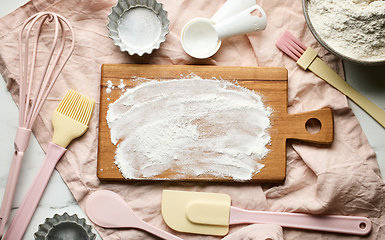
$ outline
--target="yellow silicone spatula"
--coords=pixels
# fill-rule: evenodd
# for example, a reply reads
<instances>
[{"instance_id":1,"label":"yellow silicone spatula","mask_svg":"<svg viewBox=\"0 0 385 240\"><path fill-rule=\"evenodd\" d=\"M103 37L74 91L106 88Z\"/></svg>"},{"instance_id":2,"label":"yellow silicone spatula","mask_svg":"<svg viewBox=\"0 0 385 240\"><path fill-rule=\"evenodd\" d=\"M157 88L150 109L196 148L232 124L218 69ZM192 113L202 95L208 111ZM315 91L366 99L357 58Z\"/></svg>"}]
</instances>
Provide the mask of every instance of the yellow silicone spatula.
<instances>
[{"instance_id":1,"label":"yellow silicone spatula","mask_svg":"<svg viewBox=\"0 0 385 240\"><path fill-rule=\"evenodd\" d=\"M163 218L167 225L176 231L209 235L215 235L222 236L227 234L229 229L229 225L236 224L249 224L253 223L276 224L285 227L343 233L347 234L364 235L368 234L371 230L371 222L368 218L362 217L347 216L327 215L316 215L293 213L258 211L250 211L230 206L231 202L230 195L214 193L192 192L165 190L163 191L161 211Z\"/></svg>"}]
</instances>

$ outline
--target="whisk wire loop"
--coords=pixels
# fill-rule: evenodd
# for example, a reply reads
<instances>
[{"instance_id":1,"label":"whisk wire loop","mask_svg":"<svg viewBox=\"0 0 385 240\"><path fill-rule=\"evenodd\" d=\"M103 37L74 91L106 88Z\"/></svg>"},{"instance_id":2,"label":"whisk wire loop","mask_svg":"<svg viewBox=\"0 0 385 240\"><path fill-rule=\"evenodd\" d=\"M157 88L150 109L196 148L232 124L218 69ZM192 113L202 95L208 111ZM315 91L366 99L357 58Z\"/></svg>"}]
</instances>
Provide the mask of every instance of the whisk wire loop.
<instances>
[{"instance_id":1,"label":"whisk wire loop","mask_svg":"<svg viewBox=\"0 0 385 240\"><path fill-rule=\"evenodd\" d=\"M20 88L19 92L20 102L19 127L31 129L33 124L37 117L55 82L68 60L74 50L75 40L73 29L67 20L58 14L49 12L43 12L35 15L26 20L19 35L20 73ZM34 80L37 49L41 31L43 26L47 21L55 25L54 35L48 57L43 68L40 79ZM66 31L71 32L72 43L69 51L60 64L58 64L62 54L63 54L66 43ZM35 25L38 25L35 38L34 40L31 59L29 59L30 52L29 47L32 30ZM32 83L34 81L39 81L36 88ZM23 41L23 35L25 31L25 41ZM31 66L27 63L31 60ZM23 45L24 47L24 57L23 54ZM61 39L58 38L61 33ZM35 91L33 95L32 91Z\"/></svg>"}]
</instances>

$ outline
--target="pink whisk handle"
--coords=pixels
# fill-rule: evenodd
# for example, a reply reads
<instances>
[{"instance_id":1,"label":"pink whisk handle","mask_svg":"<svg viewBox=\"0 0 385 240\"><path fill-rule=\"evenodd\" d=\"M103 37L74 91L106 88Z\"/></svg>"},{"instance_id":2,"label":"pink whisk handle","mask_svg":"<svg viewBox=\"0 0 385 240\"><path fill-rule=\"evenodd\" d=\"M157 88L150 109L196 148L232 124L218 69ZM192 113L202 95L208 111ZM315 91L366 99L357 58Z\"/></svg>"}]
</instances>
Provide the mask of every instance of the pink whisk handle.
<instances>
[{"instance_id":1,"label":"pink whisk handle","mask_svg":"<svg viewBox=\"0 0 385 240\"><path fill-rule=\"evenodd\" d=\"M39 170L18 210L9 227L2 240L20 240L23 236L35 211L36 208L47 185L54 169L57 163L66 151L66 149L59 146L51 142L50 142L46 156L42 165Z\"/></svg>"},{"instance_id":2,"label":"pink whisk handle","mask_svg":"<svg viewBox=\"0 0 385 240\"><path fill-rule=\"evenodd\" d=\"M276 224L284 227L322 231L350 234L361 235L367 235L371 230L371 222L368 218L351 216L327 215L317 215L293 213L279 212L251 211L240 209L235 207L231 207L230 214L230 224L258 223L269 224Z\"/></svg>"},{"instance_id":3,"label":"pink whisk handle","mask_svg":"<svg viewBox=\"0 0 385 240\"><path fill-rule=\"evenodd\" d=\"M29 141L31 133L30 129L21 128L19 127L17 131L15 140L14 144L16 150L13 156L11 167L8 178L4 196L3 195L3 200L0 212L0 217L1 221L0 226L0 239L4 233L4 229L9 217L12 206L14 196L21 167L22 162L23 160L24 152L27 148Z\"/></svg>"},{"instance_id":4,"label":"pink whisk handle","mask_svg":"<svg viewBox=\"0 0 385 240\"><path fill-rule=\"evenodd\" d=\"M28 146L31 134L31 129L24 128L20 127L18 127L14 143L16 151L23 152L25 152Z\"/></svg>"},{"instance_id":5,"label":"pink whisk handle","mask_svg":"<svg viewBox=\"0 0 385 240\"><path fill-rule=\"evenodd\" d=\"M9 218L10 213L12 206L13 199L16 188L18 178L24 153L22 152L17 152L15 151L11 165L10 173L8 177L7 183L3 200L0 213L1 222L0 229L0 239L4 232L5 226Z\"/></svg>"}]
</instances>

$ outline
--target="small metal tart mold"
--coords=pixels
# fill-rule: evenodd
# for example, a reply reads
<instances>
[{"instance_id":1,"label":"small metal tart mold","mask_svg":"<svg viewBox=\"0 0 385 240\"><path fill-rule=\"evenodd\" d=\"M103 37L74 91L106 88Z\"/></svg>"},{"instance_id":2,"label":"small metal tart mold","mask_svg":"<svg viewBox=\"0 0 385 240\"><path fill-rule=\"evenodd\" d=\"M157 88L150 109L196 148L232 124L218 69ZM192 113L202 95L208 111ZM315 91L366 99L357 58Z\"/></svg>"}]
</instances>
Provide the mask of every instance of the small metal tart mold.
<instances>
[{"instance_id":1,"label":"small metal tart mold","mask_svg":"<svg viewBox=\"0 0 385 240\"><path fill-rule=\"evenodd\" d=\"M66 212L62 215L55 214L53 218L47 218L45 222L39 225L38 231L34 233L35 240L68 240L72 239L81 240L93 240L96 238L96 234L92 233L92 229L90 225L87 225L84 218L79 219L76 214L69 216Z\"/></svg>"},{"instance_id":2,"label":"small metal tart mold","mask_svg":"<svg viewBox=\"0 0 385 240\"><path fill-rule=\"evenodd\" d=\"M116 6L112 7L111 13L108 17L109 22L107 26L109 30L109 35L115 45L120 47L121 51L126 51L131 55L137 54L137 55L141 56L146 53L149 54L155 49L160 49L160 44L166 40L166 36L169 32L169 27L170 22L167 17L168 12L163 9L163 5L154 0L119 0Z\"/></svg>"}]
</instances>

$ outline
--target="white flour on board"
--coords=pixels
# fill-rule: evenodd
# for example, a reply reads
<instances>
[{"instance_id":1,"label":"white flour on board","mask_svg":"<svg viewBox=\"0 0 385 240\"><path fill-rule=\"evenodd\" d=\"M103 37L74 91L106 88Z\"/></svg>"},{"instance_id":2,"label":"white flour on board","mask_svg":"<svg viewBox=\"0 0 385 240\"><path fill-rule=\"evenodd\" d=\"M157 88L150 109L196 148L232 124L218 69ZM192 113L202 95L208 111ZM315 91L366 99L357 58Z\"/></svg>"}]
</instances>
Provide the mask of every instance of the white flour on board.
<instances>
[{"instance_id":1,"label":"white flour on board","mask_svg":"<svg viewBox=\"0 0 385 240\"><path fill-rule=\"evenodd\" d=\"M250 90L227 81L209 80L195 77L163 81L149 81L130 89L126 89L124 95L110 105L106 118L110 131L112 143L116 145L115 162L124 177L128 179L136 179L146 177L154 177L165 171L172 169L174 177L209 175L217 177L230 177L236 180L249 180L265 166L258 161L269 153L267 146L271 140L268 131L270 124L269 117L272 113L272 109L264 106L262 96Z\"/></svg>"}]
</instances>

